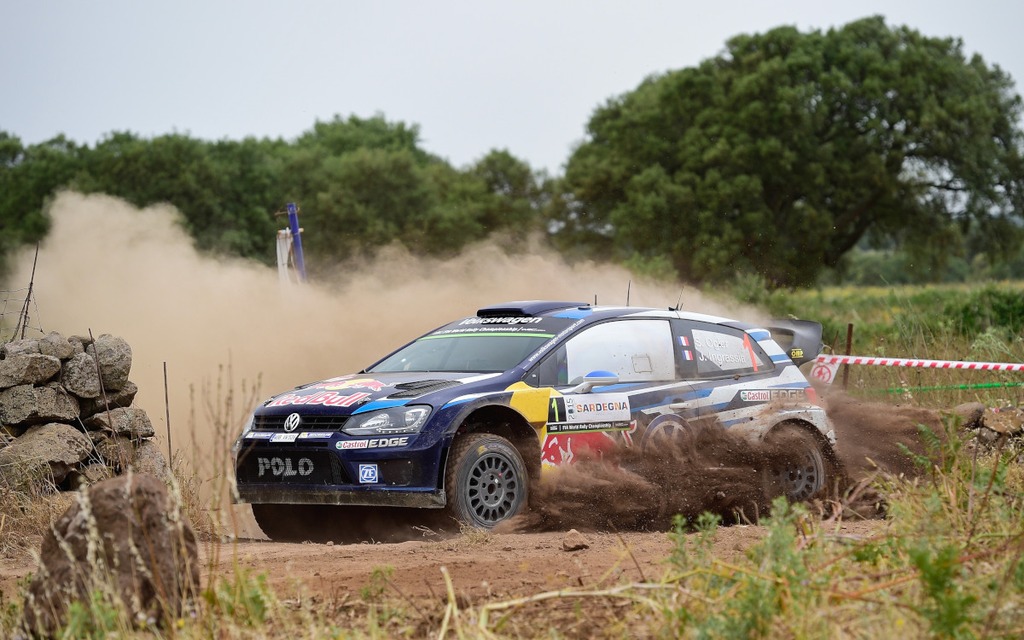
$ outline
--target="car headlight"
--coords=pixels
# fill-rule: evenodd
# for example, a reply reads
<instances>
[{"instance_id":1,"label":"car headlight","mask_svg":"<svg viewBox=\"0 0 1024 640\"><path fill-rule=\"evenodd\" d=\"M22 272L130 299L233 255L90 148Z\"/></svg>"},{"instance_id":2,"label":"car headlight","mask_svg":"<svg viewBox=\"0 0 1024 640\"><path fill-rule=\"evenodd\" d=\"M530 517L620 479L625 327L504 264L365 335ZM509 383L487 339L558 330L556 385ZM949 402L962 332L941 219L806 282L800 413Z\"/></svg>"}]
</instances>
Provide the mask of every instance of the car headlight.
<instances>
[{"instance_id":1,"label":"car headlight","mask_svg":"<svg viewBox=\"0 0 1024 640\"><path fill-rule=\"evenodd\" d=\"M416 433L420 431L431 412L431 406L411 406L396 407L354 416L350 418L342 430L345 434L358 436L369 435Z\"/></svg>"}]
</instances>

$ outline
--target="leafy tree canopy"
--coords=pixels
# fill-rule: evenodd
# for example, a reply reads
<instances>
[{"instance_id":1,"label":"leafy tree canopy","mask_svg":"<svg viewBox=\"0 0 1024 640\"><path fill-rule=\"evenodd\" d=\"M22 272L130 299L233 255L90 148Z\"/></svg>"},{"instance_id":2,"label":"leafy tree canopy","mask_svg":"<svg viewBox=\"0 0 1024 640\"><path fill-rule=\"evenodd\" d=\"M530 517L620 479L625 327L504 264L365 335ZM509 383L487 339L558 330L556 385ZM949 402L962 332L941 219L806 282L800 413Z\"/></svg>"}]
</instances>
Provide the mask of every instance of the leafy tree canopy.
<instances>
[{"instance_id":1,"label":"leafy tree canopy","mask_svg":"<svg viewBox=\"0 0 1024 640\"><path fill-rule=\"evenodd\" d=\"M724 53L697 66L649 78L636 89L597 108L588 125L588 138L568 160L564 193L549 210L557 242L635 260L668 258L685 279L727 279L739 272L758 273L774 286L811 284L825 267L838 267L844 255L868 234L924 251L935 244L939 255L969 231L983 236L994 254L1015 252L1019 245L1024 207L1024 164L1022 160L1021 101L1007 75L976 56L966 60L959 40L926 37L906 27L891 28L878 16L824 32L802 33L790 26L730 39Z\"/></svg>"},{"instance_id":2,"label":"leafy tree canopy","mask_svg":"<svg viewBox=\"0 0 1024 640\"><path fill-rule=\"evenodd\" d=\"M21 243L39 241L48 229L45 204L57 189L68 187L87 193L105 193L125 199L139 207L167 201L183 213L183 222L201 249L273 262L275 230L286 225L273 215L291 201L299 203L312 268L369 254L392 241L403 243L416 254L448 254L493 232L509 229L522 233L536 227L551 187L547 178L505 151L493 151L471 166L459 170L420 148L418 126L387 122L382 116L364 119L353 116L318 123L293 142L264 139L205 141L177 133L146 139L128 132L113 132L92 148L76 145L61 136L45 143L26 147L15 137L0 130L0 256Z\"/></svg>"}]
</instances>

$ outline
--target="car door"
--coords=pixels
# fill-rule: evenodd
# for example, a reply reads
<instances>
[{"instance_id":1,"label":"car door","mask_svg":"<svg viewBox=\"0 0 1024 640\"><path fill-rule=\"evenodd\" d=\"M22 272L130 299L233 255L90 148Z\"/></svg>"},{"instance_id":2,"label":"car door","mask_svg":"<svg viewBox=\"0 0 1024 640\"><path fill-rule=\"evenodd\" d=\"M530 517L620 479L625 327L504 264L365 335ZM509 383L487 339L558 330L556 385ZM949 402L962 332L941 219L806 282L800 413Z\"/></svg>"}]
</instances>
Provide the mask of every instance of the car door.
<instances>
[{"instance_id":1,"label":"car door","mask_svg":"<svg viewBox=\"0 0 1024 640\"><path fill-rule=\"evenodd\" d=\"M572 463L585 449L600 453L621 445L632 446L638 429L674 405L691 400L691 386L680 378L679 358L669 320L662 318L624 318L593 325L578 332L544 358L524 380L532 386L551 387L547 424L542 431L542 463L553 465ZM612 373L619 380L616 384L597 387L584 393L576 390L583 377L596 372Z\"/></svg>"}]
</instances>

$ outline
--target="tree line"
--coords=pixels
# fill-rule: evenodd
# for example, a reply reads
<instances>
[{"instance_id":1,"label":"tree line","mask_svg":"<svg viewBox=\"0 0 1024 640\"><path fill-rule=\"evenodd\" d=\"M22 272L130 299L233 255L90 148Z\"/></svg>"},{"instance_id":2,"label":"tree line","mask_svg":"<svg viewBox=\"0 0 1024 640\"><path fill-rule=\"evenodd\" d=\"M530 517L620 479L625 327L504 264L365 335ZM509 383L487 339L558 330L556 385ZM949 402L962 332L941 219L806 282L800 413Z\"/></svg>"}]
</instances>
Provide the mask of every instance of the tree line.
<instances>
[{"instance_id":1,"label":"tree line","mask_svg":"<svg viewBox=\"0 0 1024 640\"><path fill-rule=\"evenodd\" d=\"M201 250L272 262L274 258L275 230L287 224L274 216L291 200L301 205L305 245L314 262L365 256L376 248L398 240L417 253L445 255L500 229L522 235L537 227L548 179L505 151L491 151L468 168L458 169L421 149L417 127L388 122L382 116L364 119L353 116L318 123L294 141L259 139L204 141L177 133L147 139L125 132L113 133L94 146L78 145L62 136L41 144L25 146L13 135L0 131L0 225L5 249L43 239L47 230L46 205L58 188L116 196L140 207L166 201L183 214L183 223Z\"/></svg>"},{"instance_id":2,"label":"tree line","mask_svg":"<svg viewBox=\"0 0 1024 640\"><path fill-rule=\"evenodd\" d=\"M117 131L90 147L61 137L27 146L11 133L0 132L0 252L42 239L47 231L46 203L60 188L118 196L140 207L166 201L178 208L199 249L271 262L275 231L284 224L273 217L289 200L301 204L305 246L313 264L366 257L379 247L397 241L414 253L444 256L499 231L517 237L538 233L569 258L615 259L645 274L671 276L694 282L719 282L754 275L771 287L807 286L827 279L913 281L964 279L978 274L1024 277L1024 136L1021 129L1022 103L1010 76L976 56L966 57L958 39L927 37L908 27L890 27L878 16L822 32L783 27L730 39L722 53L695 66L648 77L640 86L597 107L587 126L587 137L568 158L564 175L550 176L504 150L491 150L467 167L456 167L422 149L417 125L354 116L318 122L295 140L263 139L204 141L177 133L148 138Z\"/></svg>"}]
</instances>

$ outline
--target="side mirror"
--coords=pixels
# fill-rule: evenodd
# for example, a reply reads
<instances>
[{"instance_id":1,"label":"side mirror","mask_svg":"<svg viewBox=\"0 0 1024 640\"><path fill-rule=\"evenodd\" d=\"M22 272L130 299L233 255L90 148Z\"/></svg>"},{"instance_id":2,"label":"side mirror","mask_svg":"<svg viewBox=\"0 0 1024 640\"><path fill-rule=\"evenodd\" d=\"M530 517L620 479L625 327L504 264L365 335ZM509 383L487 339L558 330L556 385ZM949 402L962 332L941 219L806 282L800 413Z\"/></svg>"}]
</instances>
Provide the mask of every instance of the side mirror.
<instances>
[{"instance_id":1,"label":"side mirror","mask_svg":"<svg viewBox=\"0 0 1024 640\"><path fill-rule=\"evenodd\" d=\"M569 383L575 385L565 393L588 393L595 387L613 385L619 383L619 377L614 373L607 371L600 370L593 371L580 378L575 379Z\"/></svg>"}]
</instances>

